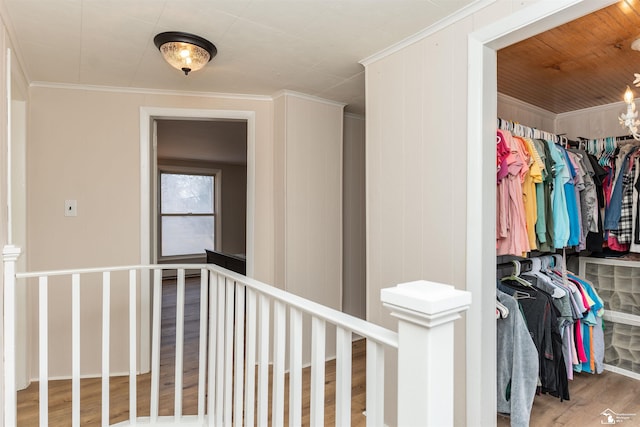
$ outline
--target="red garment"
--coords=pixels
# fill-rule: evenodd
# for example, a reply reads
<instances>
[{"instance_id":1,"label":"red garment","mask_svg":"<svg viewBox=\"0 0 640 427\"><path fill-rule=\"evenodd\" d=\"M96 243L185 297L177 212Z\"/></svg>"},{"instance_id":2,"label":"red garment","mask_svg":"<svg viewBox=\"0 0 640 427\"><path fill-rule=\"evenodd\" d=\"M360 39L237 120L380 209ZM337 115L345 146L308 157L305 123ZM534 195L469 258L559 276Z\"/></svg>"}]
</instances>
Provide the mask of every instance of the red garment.
<instances>
[{"instance_id":1,"label":"red garment","mask_svg":"<svg viewBox=\"0 0 640 427\"><path fill-rule=\"evenodd\" d=\"M578 326L574 328L575 340L577 353L579 362L582 363L587 362L587 359L586 354L584 350L584 344L582 338L581 327L579 322Z\"/></svg>"}]
</instances>

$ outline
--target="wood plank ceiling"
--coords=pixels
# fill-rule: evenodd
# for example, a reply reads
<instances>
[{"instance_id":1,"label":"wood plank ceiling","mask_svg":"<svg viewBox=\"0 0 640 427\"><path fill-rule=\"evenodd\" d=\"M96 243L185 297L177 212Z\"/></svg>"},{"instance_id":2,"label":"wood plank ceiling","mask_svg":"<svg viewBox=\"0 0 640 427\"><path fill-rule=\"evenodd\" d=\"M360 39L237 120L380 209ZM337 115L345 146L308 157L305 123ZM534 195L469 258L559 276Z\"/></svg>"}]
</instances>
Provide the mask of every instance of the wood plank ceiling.
<instances>
[{"instance_id":1,"label":"wood plank ceiling","mask_svg":"<svg viewBox=\"0 0 640 427\"><path fill-rule=\"evenodd\" d=\"M640 96L640 88L633 87L634 73L640 73L640 52L631 48L632 42L640 37L640 0L625 0L498 51L498 91L502 93L557 114L621 101L627 85L631 87L636 96Z\"/></svg>"}]
</instances>

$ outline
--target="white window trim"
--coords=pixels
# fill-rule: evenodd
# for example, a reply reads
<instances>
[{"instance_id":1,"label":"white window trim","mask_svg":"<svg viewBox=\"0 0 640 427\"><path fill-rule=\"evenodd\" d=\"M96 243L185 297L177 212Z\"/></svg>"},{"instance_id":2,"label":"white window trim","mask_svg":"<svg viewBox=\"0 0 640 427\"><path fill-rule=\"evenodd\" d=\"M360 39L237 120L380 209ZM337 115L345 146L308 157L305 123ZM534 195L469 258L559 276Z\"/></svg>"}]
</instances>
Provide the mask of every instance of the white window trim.
<instances>
[{"instance_id":1,"label":"white window trim","mask_svg":"<svg viewBox=\"0 0 640 427\"><path fill-rule=\"evenodd\" d=\"M213 250L219 250L222 246L222 215L223 207L221 202L222 186L222 170L214 168L210 168L170 165L159 165L158 168L157 178L159 182L162 173L194 174L213 175L214 179L215 192L214 196L215 240ZM194 255L161 256L161 238L157 238L158 262L177 261L188 259L193 259ZM158 182L158 191L156 213L158 220L161 216L160 211L160 206L161 200L160 195L161 187ZM157 220L157 234L161 237L160 229L161 225L161 221ZM202 257L206 256L203 251Z\"/></svg>"}]
</instances>

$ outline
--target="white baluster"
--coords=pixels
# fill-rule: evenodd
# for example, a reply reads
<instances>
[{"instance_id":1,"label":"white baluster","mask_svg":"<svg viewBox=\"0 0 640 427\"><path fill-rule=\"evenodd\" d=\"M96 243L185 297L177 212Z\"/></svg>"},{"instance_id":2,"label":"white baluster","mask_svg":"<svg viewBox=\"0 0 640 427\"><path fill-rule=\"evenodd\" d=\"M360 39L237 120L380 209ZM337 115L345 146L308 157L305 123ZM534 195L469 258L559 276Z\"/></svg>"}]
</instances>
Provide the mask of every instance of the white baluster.
<instances>
[{"instance_id":1,"label":"white baluster","mask_svg":"<svg viewBox=\"0 0 640 427\"><path fill-rule=\"evenodd\" d=\"M129 273L129 416L131 425L137 425L137 381L136 377L137 371L137 336L136 332L137 328L137 299L136 270L130 270Z\"/></svg>"},{"instance_id":2,"label":"white baluster","mask_svg":"<svg viewBox=\"0 0 640 427\"><path fill-rule=\"evenodd\" d=\"M244 357L245 337L244 331L245 307L245 287L237 282L235 294L236 295L235 306L235 355L234 359L235 363L234 372L234 420L237 425L241 425L243 418L243 407L245 356Z\"/></svg>"},{"instance_id":3,"label":"white baluster","mask_svg":"<svg viewBox=\"0 0 640 427\"><path fill-rule=\"evenodd\" d=\"M285 360L286 328L286 314L285 305L279 301L274 301L274 339L272 385L272 427L280 427L284 425L284 400Z\"/></svg>"},{"instance_id":4,"label":"white baluster","mask_svg":"<svg viewBox=\"0 0 640 427\"><path fill-rule=\"evenodd\" d=\"M217 418L216 413L216 405L217 397L216 392L217 388L216 373L216 367L217 343L216 339L217 335L217 316L216 314L218 305L217 280L217 274L210 270L209 277L209 329L208 336L209 340L208 371L208 383L207 416L208 426L212 427L216 425Z\"/></svg>"},{"instance_id":5,"label":"white baluster","mask_svg":"<svg viewBox=\"0 0 640 427\"><path fill-rule=\"evenodd\" d=\"M224 383L224 352L225 348L224 333L225 309L224 311L225 297L225 277L218 274L216 287L217 297L217 307L215 315L217 316L216 345L216 389L215 398L216 402L215 415L215 421L214 425L219 426L223 425Z\"/></svg>"},{"instance_id":6,"label":"white baluster","mask_svg":"<svg viewBox=\"0 0 640 427\"><path fill-rule=\"evenodd\" d=\"M270 303L269 299L266 295L260 294L259 299L259 327L258 338L259 342L258 347L258 396L257 423L259 427L268 426L268 384L269 362L269 341L270 309Z\"/></svg>"},{"instance_id":7,"label":"white baluster","mask_svg":"<svg viewBox=\"0 0 640 427\"><path fill-rule=\"evenodd\" d=\"M4 275L4 299L3 303L4 313L4 391L4 426L10 426L17 425L16 418L17 402L15 369L16 365L15 341L16 309L15 305L16 301L15 287L16 283L15 274L15 263L20 255L20 249L12 245L6 245L3 249Z\"/></svg>"},{"instance_id":8,"label":"white baluster","mask_svg":"<svg viewBox=\"0 0 640 427\"><path fill-rule=\"evenodd\" d=\"M39 278L39 370L39 425L42 427L48 426L48 331L48 276L43 276Z\"/></svg>"},{"instance_id":9,"label":"white baluster","mask_svg":"<svg viewBox=\"0 0 640 427\"><path fill-rule=\"evenodd\" d=\"M80 351L80 289L80 277L77 273L72 275L72 427L80 427Z\"/></svg>"},{"instance_id":10,"label":"white baluster","mask_svg":"<svg viewBox=\"0 0 640 427\"><path fill-rule=\"evenodd\" d=\"M302 327L303 319L301 311L292 307L290 309L290 359L289 382L289 425L293 426L297 426L301 425L302 391Z\"/></svg>"},{"instance_id":11,"label":"white baluster","mask_svg":"<svg viewBox=\"0 0 640 427\"><path fill-rule=\"evenodd\" d=\"M198 382L198 411L197 409L199 423L202 425L204 419L205 409L205 400L206 394L205 390L206 376L207 330L208 306L207 301L208 297L207 276L207 269L201 269L200 275L201 279L200 284L200 297L199 301L200 309L200 315L199 319L200 323L199 340L199 358L198 365L199 369Z\"/></svg>"},{"instance_id":12,"label":"white baluster","mask_svg":"<svg viewBox=\"0 0 640 427\"><path fill-rule=\"evenodd\" d=\"M110 394L109 390L110 376L110 287L110 272L103 272L102 286L103 286L102 321L102 422L102 426L105 427L110 424Z\"/></svg>"},{"instance_id":13,"label":"white baluster","mask_svg":"<svg viewBox=\"0 0 640 427\"><path fill-rule=\"evenodd\" d=\"M152 362L151 373L150 418L152 423L157 422L159 409L159 388L160 366L161 330L162 296L162 269L155 269L153 279L154 283L153 302L152 337Z\"/></svg>"},{"instance_id":14,"label":"white baluster","mask_svg":"<svg viewBox=\"0 0 640 427\"><path fill-rule=\"evenodd\" d=\"M231 426L232 420L232 400L233 394L232 390L233 378L233 338L234 316L234 283L232 279L227 278L225 282L226 294L226 302L225 307L226 311L225 326L225 354L224 365L225 369L224 380L225 387L224 392L224 426Z\"/></svg>"},{"instance_id":15,"label":"white baluster","mask_svg":"<svg viewBox=\"0 0 640 427\"><path fill-rule=\"evenodd\" d=\"M335 399L336 405L336 425L346 426L351 425L351 391L352 357L352 348L351 333L343 328L338 327L336 338L336 395Z\"/></svg>"},{"instance_id":16,"label":"white baluster","mask_svg":"<svg viewBox=\"0 0 640 427\"><path fill-rule=\"evenodd\" d=\"M245 425L250 426L254 426L255 413L255 409L256 359L256 323L257 317L256 315L257 299L255 290L247 288L246 291L246 378L245 391Z\"/></svg>"},{"instance_id":17,"label":"white baluster","mask_svg":"<svg viewBox=\"0 0 640 427\"><path fill-rule=\"evenodd\" d=\"M176 423L179 423L182 416L183 374L184 340L185 287L185 269L177 269L176 300L176 321L175 347L174 380L174 418Z\"/></svg>"},{"instance_id":18,"label":"white baluster","mask_svg":"<svg viewBox=\"0 0 640 427\"><path fill-rule=\"evenodd\" d=\"M324 425L324 393L325 371L325 352L326 342L325 321L313 316L312 323L312 347L311 386L310 423L311 427L319 427Z\"/></svg>"},{"instance_id":19,"label":"white baluster","mask_svg":"<svg viewBox=\"0 0 640 427\"><path fill-rule=\"evenodd\" d=\"M366 352L366 423L367 427L375 427L382 426L384 423L384 346L369 339L368 338Z\"/></svg>"}]
</instances>

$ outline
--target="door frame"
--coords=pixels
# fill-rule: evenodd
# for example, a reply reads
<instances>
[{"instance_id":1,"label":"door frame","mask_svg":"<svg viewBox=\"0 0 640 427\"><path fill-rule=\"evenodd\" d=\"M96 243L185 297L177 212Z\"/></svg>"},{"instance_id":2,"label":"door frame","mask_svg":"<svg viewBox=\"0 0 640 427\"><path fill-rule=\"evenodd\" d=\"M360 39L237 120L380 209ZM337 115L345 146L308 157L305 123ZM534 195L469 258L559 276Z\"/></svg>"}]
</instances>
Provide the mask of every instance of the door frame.
<instances>
[{"instance_id":1,"label":"door frame","mask_svg":"<svg viewBox=\"0 0 640 427\"><path fill-rule=\"evenodd\" d=\"M556 0L537 2L469 34L468 41L467 190L466 272L467 282L466 289L472 293L472 303L466 317L466 413L467 425L496 425L496 373L495 286L488 285L496 282L495 257L495 220L496 216L495 195L495 135L497 111L497 50L573 20L614 3L616 0Z\"/></svg>"},{"instance_id":2,"label":"door frame","mask_svg":"<svg viewBox=\"0 0 640 427\"><path fill-rule=\"evenodd\" d=\"M154 186L154 180L157 173L157 157L154 125L155 119L238 120L245 120L247 127L247 199L246 222L246 275L252 278L254 270L254 229L255 207L255 111L201 109L152 107L144 107L140 108L140 197L140 261L142 265L151 265L154 248L154 216L153 203L155 199ZM140 357L139 364L141 372L146 372L150 371L151 319L151 280L149 275L142 274L141 278L140 307Z\"/></svg>"}]
</instances>

